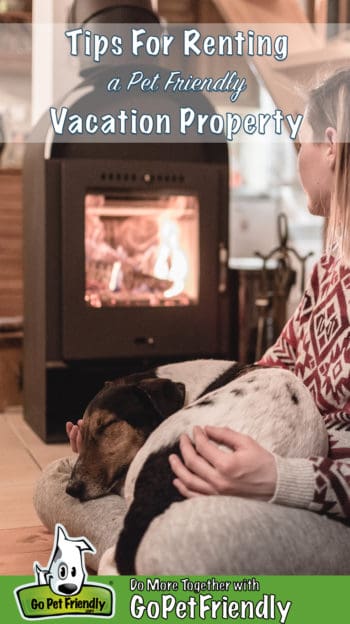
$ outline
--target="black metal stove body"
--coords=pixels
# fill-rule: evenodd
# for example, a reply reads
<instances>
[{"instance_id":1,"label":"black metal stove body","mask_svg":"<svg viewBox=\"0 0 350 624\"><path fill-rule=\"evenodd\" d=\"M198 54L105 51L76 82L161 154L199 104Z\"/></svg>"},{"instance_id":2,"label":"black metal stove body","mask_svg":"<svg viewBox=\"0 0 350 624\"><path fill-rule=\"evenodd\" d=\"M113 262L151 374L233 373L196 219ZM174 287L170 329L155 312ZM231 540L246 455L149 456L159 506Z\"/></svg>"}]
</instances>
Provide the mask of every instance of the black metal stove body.
<instances>
[{"instance_id":1,"label":"black metal stove body","mask_svg":"<svg viewBox=\"0 0 350 624\"><path fill-rule=\"evenodd\" d=\"M53 142L46 130L46 142L28 144L24 169L25 313L25 356L24 361L25 419L46 442L64 438L64 421L81 417L88 402L106 380L164 362L200 357L227 357L230 353L230 321L227 285L228 211L228 157L226 143L93 143ZM140 259L120 237L121 231L129 241L131 236L144 240L143 231L146 227L155 235ZM91 237L91 223L102 230L101 248L112 250L113 259L94 255L92 241L96 240L96 227ZM182 268L183 287L176 281L172 272L176 257L188 264L187 269ZM78 110L91 106L91 93L86 103L78 88L75 95ZM164 97L161 104L162 110L170 110L179 103ZM155 249L164 262L150 262ZM40 122L43 129L50 127L47 117ZM203 111L212 108L203 97ZM162 231L168 232L168 239L161 239Z\"/></svg>"}]
</instances>

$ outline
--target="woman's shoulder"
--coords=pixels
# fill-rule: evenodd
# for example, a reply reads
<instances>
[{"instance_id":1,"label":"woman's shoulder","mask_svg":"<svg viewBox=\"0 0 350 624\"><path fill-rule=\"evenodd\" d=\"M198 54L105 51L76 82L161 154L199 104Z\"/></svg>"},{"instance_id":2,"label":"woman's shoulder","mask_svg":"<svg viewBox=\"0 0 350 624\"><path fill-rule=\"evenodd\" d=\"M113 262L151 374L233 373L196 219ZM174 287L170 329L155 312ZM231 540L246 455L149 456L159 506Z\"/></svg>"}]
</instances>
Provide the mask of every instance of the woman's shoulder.
<instances>
[{"instance_id":1,"label":"woman's shoulder","mask_svg":"<svg viewBox=\"0 0 350 624\"><path fill-rule=\"evenodd\" d=\"M304 294L315 302L321 296L332 286L339 281L339 262L336 257L324 252L314 264L310 273ZM349 271L350 276L350 268Z\"/></svg>"},{"instance_id":2,"label":"woman's shoulder","mask_svg":"<svg viewBox=\"0 0 350 624\"><path fill-rule=\"evenodd\" d=\"M314 264L313 268L311 272L311 276L317 273L320 276L325 276L332 273L341 271L342 273L347 272L350 274L350 266L347 266L341 262L341 260L336 254L332 254L324 252Z\"/></svg>"},{"instance_id":3,"label":"woman's shoulder","mask_svg":"<svg viewBox=\"0 0 350 624\"><path fill-rule=\"evenodd\" d=\"M326 271L328 270L332 270L338 263L339 265L339 261L336 257L336 255L325 252L324 252L315 263L314 268L318 268L317 267L321 268Z\"/></svg>"},{"instance_id":4,"label":"woman's shoulder","mask_svg":"<svg viewBox=\"0 0 350 624\"><path fill-rule=\"evenodd\" d=\"M323 275L331 275L334 277L337 275L341 276L348 275L350 276L350 266L344 263L340 257L336 254L331 254L326 252L321 255L319 259L315 264L313 269L313 273L317 271Z\"/></svg>"},{"instance_id":5,"label":"woman's shoulder","mask_svg":"<svg viewBox=\"0 0 350 624\"><path fill-rule=\"evenodd\" d=\"M314 301L329 297L332 292L348 290L350 289L350 267L343 264L339 258L328 253L324 253L315 264L311 273L308 285L306 289L306 295L309 294Z\"/></svg>"}]
</instances>

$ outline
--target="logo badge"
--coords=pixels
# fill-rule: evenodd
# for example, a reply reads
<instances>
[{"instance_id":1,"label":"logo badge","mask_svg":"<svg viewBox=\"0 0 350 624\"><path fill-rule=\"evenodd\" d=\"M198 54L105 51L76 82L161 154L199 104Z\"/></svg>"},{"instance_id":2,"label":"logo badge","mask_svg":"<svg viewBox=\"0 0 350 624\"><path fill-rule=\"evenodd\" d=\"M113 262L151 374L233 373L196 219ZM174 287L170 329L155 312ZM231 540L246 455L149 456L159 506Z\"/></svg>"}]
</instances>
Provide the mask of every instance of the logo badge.
<instances>
[{"instance_id":1,"label":"logo badge","mask_svg":"<svg viewBox=\"0 0 350 624\"><path fill-rule=\"evenodd\" d=\"M114 617L115 599L114 591L108 586L95 583L88 583L84 557L84 552L96 553L95 549L85 537L71 538L62 524L57 524L55 530L55 539L50 559L46 568L41 567L38 561L34 563L35 584L25 585L18 588L14 592L18 608L22 617L28 620L36 620L69 616Z\"/></svg>"}]
</instances>

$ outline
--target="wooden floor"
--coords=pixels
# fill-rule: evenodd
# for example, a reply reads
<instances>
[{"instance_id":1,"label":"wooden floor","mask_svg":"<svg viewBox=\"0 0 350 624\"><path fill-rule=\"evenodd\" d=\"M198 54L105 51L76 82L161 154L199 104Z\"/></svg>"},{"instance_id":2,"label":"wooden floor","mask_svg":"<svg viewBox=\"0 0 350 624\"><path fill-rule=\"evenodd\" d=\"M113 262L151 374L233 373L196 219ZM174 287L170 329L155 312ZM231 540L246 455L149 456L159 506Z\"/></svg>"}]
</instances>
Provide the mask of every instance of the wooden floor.
<instances>
[{"instance_id":1,"label":"wooden floor","mask_svg":"<svg viewBox=\"0 0 350 624\"><path fill-rule=\"evenodd\" d=\"M32 498L34 485L44 467L52 461L71 453L68 444L46 445L30 428L23 419L21 408L12 408L0 414L0 575L21 575L33 573L33 562L37 560L47 563L52 547L52 537L42 525L33 507Z\"/></svg>"}]
</instances>

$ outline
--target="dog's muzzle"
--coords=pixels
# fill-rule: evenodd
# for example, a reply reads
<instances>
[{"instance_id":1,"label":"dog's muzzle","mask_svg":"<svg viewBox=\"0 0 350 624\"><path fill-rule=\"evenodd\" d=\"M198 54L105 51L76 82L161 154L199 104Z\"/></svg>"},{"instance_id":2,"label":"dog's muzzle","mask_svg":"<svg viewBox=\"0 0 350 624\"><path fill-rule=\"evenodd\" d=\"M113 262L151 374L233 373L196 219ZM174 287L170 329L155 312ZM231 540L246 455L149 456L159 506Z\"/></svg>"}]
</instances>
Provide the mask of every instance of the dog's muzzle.
<instances>
[{"instance_id":1,"label":"dog's muzzle","mask_svg":"<svg viewBox=\"0 0 350 624\"><path fill-rule=\"evenodd\" d=\"M84 482L80 480L75 480L77 481L69 481L66 488L66 493L75 498L79 499L80 501L84 500L86 491L86 487Z\"/></svg>"}]
</instances>

